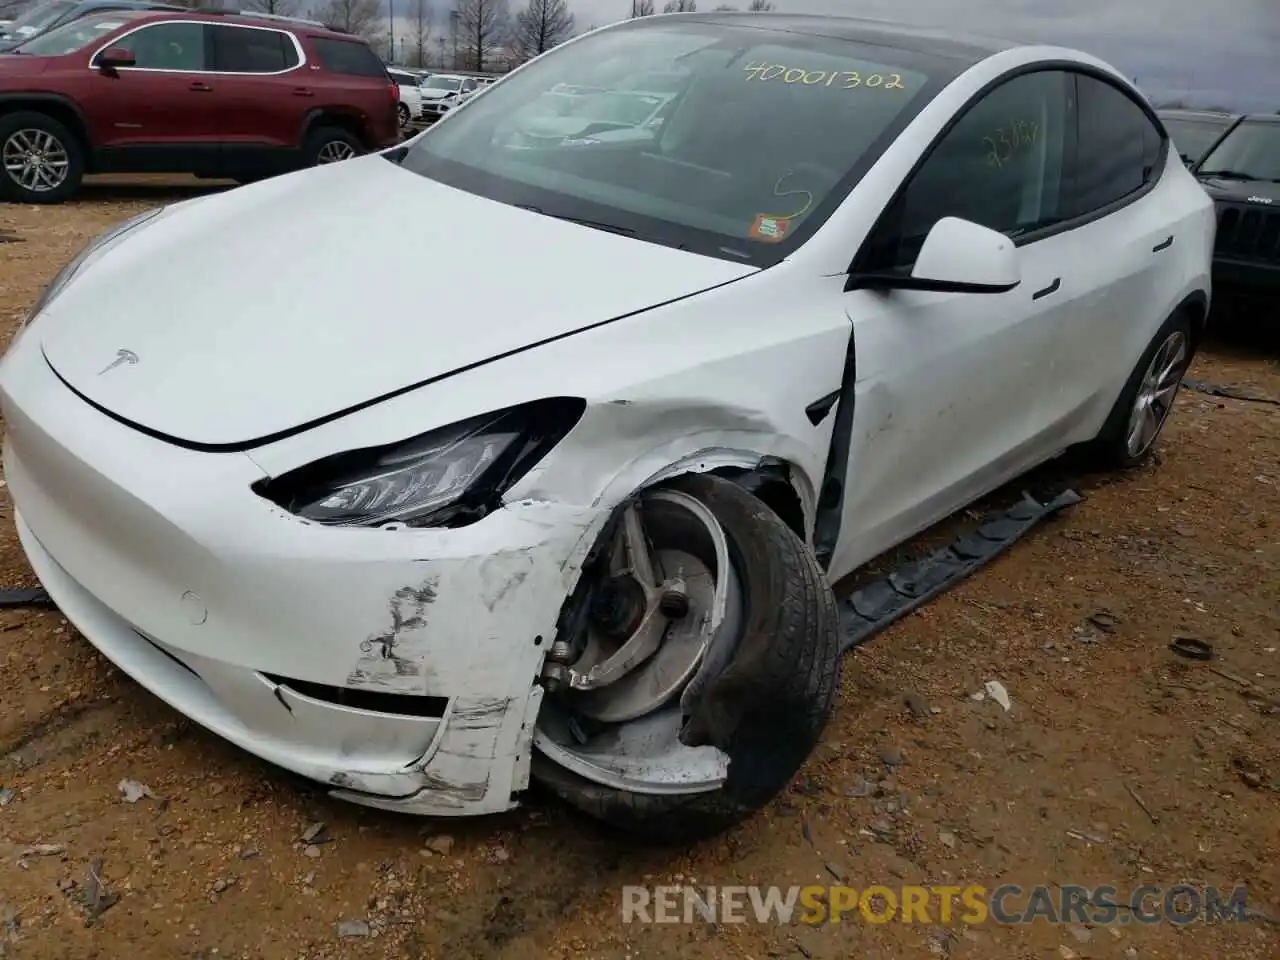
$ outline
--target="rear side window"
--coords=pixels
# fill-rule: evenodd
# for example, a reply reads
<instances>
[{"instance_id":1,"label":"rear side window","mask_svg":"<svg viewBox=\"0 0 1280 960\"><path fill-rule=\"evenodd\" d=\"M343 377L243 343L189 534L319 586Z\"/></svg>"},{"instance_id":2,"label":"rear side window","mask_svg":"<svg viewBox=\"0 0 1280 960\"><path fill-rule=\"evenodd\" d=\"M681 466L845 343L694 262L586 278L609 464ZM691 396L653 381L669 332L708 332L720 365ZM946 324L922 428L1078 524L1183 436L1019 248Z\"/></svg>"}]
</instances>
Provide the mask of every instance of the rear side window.
<instances>
[{"instance_id":1,"label":"rear side window","mask_svg":"<svg viewBox=\"0 0 1280 960\"><path fill-rule=\"evenodd\" d=\"M1157 165L1163 153L1163 135L1136 101L1116 86L1091 76L1077 75L1078 139L1074 189L1070 212L1072 216L1085 215L1119 201L1141 189L1158 175Z\"/></svg>"},{"instance_id":2,"label":"rear side window","mask_svg":"<svg viewBox=\"0 0 1280 960\"><path fill-rule=\"evenodd\" d=\"M349 41L330 38L312 37L311 42L321 64L330 71L341 74L383 79L387 78L387 72L382 62L367 45L357 41Z\"/></svg>"},{"instance_id":3,"label":"rear side window","mask_svg":"<svg viewBox=\"0 0 1280 960\"><path fill-rule=\"evenodd\" d=\"M222 72L241 73L272 73L284 71L298 65L299 58L292 39L286 34L279 31L226 25L218 25L211 28L213 44L214 70Z\"/></svg>"}]
</instances>

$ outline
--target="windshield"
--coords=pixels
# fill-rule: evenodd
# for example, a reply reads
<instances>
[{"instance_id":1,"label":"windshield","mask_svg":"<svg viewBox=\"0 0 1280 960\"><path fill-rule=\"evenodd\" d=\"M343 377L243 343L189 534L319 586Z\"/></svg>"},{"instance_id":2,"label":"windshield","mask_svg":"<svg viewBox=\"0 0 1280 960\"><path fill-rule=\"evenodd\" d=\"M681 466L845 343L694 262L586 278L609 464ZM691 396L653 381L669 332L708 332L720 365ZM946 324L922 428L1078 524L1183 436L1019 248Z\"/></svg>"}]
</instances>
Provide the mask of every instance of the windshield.
<instances>
[{"instance_id":1,"label":"windshield","mask_svg":"<svg viewBox=\"0 0 1280 960\"><path fill-rule=\"evenodd\" d=\"M460 89L461 81L457 78L433 76L427 79L423 84L423 88L450 91L456 91Z\"/></svg>"},{"instance_id":2,"label":"windshield","mask_svg":"<svg viewBox=\"0 0 1280 960\"><path fill-rule=\"evenodd\" d=\"M1170 135L1172 141L1182 156L1193 161L1199 160L1230 125L1230 119L1196 119L1164 116L1162 119Z\"/></svg>"},{"instance_id":3,"label":"windshield","mask_svg":"<svg viewBox=\"0 0 1280 960\"><path fill-rule=\"evenodd\" d=\"M949 62L907 51L826 38L680 19L676 24L636 21L581 39L529 64L420 139L408 151L401 163L415 173L498 201L607 230L728 259L763 264L776 262L818 228L892 139L958 68ZM600 140L592 140L592 123L562 124L564 137L555 136L551 116L599 121ZM664 93L638 89L640 83L659 76L669 79ZM619 138L606 133L630 125L635 132Z\"/></svg>"},{"instance_id":4,"label":"windshield","mask_svg":"<svg viewBox=\"0 0 1280 960\"><path fill-rule=\"evenodd\" d=\"M6 33L22 36L30 36L44 30L77 5L73 0L54 0L54 2L36 4L14 20L5 30Z\"/></svg>"},{"instance_id":5,"label":"windshield","mask_svg":"<svg viewBox=\"0 0 1280 960\"><path fill-rule=\"evenodd\" d=\"M145 15L146 11L112 11L105 13L79 18L21 44L12 53L40 56L59 56L72 53L103 39L107 34L123 26L129 21Z\"/></svg>"},{"instance_id":6,"label":"windshield","mask_svg":"<svg viewBox=\"0 0 1280 960\"><path fill-rule=\"evenodd\" d=\"M1241 123L1217 145L1202 163L1200 173L1205 176L1219 176L1260 181L1280 182L1280 122L1246 121Z\"/></svg>"}]
</instances>

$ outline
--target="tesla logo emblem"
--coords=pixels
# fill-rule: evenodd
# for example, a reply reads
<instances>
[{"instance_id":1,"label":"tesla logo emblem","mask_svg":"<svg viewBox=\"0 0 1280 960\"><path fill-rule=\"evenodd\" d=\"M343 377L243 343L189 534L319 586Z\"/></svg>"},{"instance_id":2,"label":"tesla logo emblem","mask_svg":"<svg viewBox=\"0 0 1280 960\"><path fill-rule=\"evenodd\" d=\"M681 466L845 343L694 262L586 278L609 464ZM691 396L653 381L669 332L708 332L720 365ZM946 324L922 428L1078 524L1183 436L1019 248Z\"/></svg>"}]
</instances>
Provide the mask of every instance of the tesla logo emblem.
<instances>
[{"instance_id":1,"label":"tesla logo emblem","mask_svg":"<svg viewBox=\"0 0 1280 960\"><path fill-rule=\"evenodd\" d=\"M117 351L116 358L99 372L99 376L123 365L136 365L139 361L138 355L132 351L127 349L121 349Z\"/></svg>"},{"instance_id":2,"label":"tesla logo emblem","mask_svg":"<svg viewBox=\"0 0 1280 960\"><path fill-rule=\"evenodd\" d=\"M1270 204L1273 202L1270 198L1259 196L1251 196L1247 198L1248 202L1266 204Z\"/></svg>"}]
</instances>

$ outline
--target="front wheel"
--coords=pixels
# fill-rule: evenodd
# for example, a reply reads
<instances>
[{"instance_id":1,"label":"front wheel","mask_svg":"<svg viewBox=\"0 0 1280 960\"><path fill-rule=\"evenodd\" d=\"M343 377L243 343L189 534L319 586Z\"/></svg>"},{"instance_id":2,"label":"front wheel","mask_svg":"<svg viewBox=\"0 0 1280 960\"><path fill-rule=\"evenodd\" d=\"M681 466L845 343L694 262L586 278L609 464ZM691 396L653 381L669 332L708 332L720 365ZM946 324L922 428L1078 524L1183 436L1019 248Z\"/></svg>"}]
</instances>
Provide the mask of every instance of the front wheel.
<instances>
[{"instance_id":1,"label":"front wheel","mask_svg":"<svg viewBox=\"0 0 1280 960\"><path fill-rule=\"evenodd\" d=\"M578 680L553 686L543 703L532 776L570 804L596 818L655 842L684 843L719 834L765 805L788 784L816 744L833 706L840 670L838 616L834 598L811 551L774 512L740 486L715 476L684 477L640 497L637 517L626 515L599 566L585 570L574 598L582 617L568 616L555 645ZM658 613L671 618L648 637L654 648L647 656L629 653ZM572 686L585 678L605 681L585 690Z\"/></svg>"},{"instance_id":2,"label":"front wheel","mask_svg":"<svg viewBox=\"0 0 1280 960\"><path fill-rule=\"evenodd\" d=\"M63 123L45 114L31 111L20 111L0 117L0 198L20 203L37 204L54 204L63 202L77 190L84 173L84 152L79 142Z\"/></svg>"},{"instance_id":3,"label":"front wheel","mask_svg":"<svg viewBox=\"0 0 1280 960\"><path fill-rule=\"evenodd\" d=\"M1099 466L1112 469L1126 469L1138 466L1148 460L1167 421L1180 386L1194 355L1191 321L1183 310L1168 319L1149 344L1130 376L1098 437L1088 447L1088 453Z\"/></svg>"}]
</instances>

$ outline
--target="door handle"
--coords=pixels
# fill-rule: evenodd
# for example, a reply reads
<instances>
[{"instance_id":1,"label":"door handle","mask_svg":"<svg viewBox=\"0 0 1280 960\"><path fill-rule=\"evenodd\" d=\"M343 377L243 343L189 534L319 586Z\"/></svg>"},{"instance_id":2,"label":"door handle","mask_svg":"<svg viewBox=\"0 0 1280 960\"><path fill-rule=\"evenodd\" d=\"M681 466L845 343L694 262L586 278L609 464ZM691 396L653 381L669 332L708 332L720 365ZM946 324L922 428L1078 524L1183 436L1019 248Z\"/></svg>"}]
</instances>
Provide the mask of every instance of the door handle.
<instances>
[{"instance_id":1,"label":"door handle","mask_svg":"<svg viewBox=\"0 0 1280 960\"><path fill-rule=\"evenodd\" d=\"M200 81L195 81L190 84L189 89L194 92L212 92L212 87Z\"/></svg>"},{"instance_id":2,"label":"door handle","mask_svg":"<svg viewBox=\"0 0 1280 960\"><path fill-rule=\"evenodd\" d=\"M1152 248L1152 253L1158 253L1171 247L1174 243L1175 238L1172 234L1163 241Z\"/></svg>"},{"instance_id":3,"label":"door handle","mask_svg":"<svg viewBox=\"0 0 1280 960\"><path fill-rule=\"evenodd\" d=\"M1051 295L1059 290L1061 285L1061 278L1055 278L1048 286L1033 293L1032 300L1037 300Z\"/></svg>"},{"instance_id":4,"label":"door handle","mask_svg":"<svg viewBox=\"0 0 1280 960\"><path fill-rule=\"evenodd\" d=\"M314 92L311 89L303 87L297 87L292 90L294 96L310 97L314 96Z\"/></svg>"}]
</instances>

